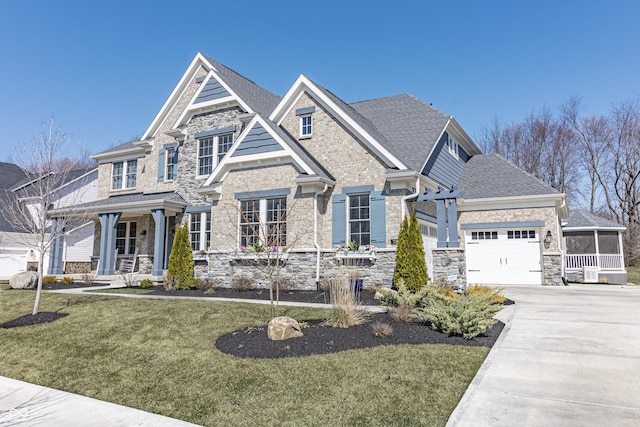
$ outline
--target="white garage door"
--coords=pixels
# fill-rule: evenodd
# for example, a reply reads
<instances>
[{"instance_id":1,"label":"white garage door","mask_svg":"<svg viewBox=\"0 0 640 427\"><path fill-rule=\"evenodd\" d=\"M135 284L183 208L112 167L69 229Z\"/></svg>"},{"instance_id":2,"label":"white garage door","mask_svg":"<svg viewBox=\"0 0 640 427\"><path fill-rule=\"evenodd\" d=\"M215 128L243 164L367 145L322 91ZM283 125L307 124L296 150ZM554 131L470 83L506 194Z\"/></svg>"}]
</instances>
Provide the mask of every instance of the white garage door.
<instances>
[{"instance_id":1,"label":"white garage door","mask_svg":"<svg viewBox=\"0 0 640 427\"><path fill-rule=\"evenodd\" d=\"M16 249L4 248L0 250L0 279L5 280L9 278L16 273L25 271L27 262L26 257L27 251L24 249Z\"/></svg>"},{"instance_id":2,"label":"white garage door","mask_svg":"<svg viewBox=\"0 0 640 427\"><path fill-rule=\"evenodd\" d=\"M542 261L539 229L499 229L495 230L465 230L467 279L468 284L542 284Z\"/></svg>"}]
</instances>

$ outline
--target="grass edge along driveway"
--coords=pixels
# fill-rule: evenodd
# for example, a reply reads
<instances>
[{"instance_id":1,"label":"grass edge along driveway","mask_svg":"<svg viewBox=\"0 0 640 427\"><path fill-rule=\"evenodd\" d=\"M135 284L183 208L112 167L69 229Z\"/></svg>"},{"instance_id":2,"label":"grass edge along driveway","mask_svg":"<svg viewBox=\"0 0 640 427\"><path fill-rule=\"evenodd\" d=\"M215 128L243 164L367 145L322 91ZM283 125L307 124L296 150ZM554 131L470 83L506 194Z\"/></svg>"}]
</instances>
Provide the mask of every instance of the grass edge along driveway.
<instances>
[{"instance_id":1,"label":"grass edge along driveway","mask_svg":"<svg viewBox=\"0 0 640 427\"><path fill-rule=\"evenodd\" d=\"M411 345L387 346L300 358L262 360L238 358L221 353L214 346L219 336L247 326L264 326L269 320L269 307L242 303L138 299L46 293L43 298L41 311L60 311L70 315L49 324L0 330L0 340L3 344L0 375L120 404L207 426L274 425L308 426L359 425L433 426L444 425L488 353L489 348L445 345ZM0 324L31 312L34 296L33 292L0 289ZM324 317L324 310L282 307L281 314L304 320ZM263 329L252 333L266 333Z\"/></svg>"}]
</instances>

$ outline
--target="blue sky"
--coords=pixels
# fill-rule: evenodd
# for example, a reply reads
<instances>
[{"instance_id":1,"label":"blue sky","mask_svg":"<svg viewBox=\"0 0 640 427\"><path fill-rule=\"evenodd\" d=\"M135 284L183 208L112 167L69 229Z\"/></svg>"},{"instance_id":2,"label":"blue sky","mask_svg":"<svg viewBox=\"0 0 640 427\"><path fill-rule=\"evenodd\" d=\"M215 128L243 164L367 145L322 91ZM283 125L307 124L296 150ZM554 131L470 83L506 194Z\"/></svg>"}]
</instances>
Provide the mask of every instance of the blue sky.
<instances>
[{"instance_id":1,"label":"blue sky","mask_svg":"<svg viewBox=\"0 0 640 427\"><path fill-rule=\"evenodd\" d=\"M180 1L58 1L4 0L0 2L0 98L1 160L10 161L17 145L30 142L51 115L73 136L75 142L95 153L143 134L198 50L281 96L302 72L349 103L407 92L455 117L476 141L484 127L490 126L496 118L508 124L545 105L555 109L568 97L579 93L588 114L607 113L612 104L640 94L640 57L637 53L640 37L640 1L398 1L394 2L358 1L301 2L297 1L210 1L185 3Z\"/></svg>"}]
</instances>

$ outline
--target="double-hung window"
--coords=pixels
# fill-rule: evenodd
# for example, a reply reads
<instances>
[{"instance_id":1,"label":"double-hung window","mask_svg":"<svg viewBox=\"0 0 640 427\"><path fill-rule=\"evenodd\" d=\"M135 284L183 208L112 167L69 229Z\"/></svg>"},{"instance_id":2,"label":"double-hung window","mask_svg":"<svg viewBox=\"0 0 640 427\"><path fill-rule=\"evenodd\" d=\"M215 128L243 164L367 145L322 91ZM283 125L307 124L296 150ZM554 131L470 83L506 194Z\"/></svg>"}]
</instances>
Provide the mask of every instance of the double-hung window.
<instances>
[{"instance_id":1,"label":"double-hung window","mask_svg":"<svg viewBox=\"0 0 640 427\"><path fill-rule=\"evenodd\" d=\"M284 197L277 197L254 200L240 200L240 207L239 229L240 235L240 245L245 247L260 244L271 247L274 246L282 247L286 246L287 233L286 216L286 196Z\"/></svg>"},{"instance_id":2,"label":"double-hung window","mask_svg":"<svg viewBox=\"0 0 640 427\"><path fill-rule=\"evenodd\" d=\"M134 253L136 245L136 222L119 222L116 227L116 247L119 255L130 255Z\"/></svg>"},{"instance_id":3,"label":"double-hung window","mask_svg":"<svg viewBox=\"0 0 640 427\"><path fill-rule=\"evenodd\" d=\"M307 115L304 115L300 117L301 123L301 134L303 137L306 136L311 136L312 134L312 126L313 122L311 113Z\"/></svg>"},{"instance_id":4,"label":"double-hung window","mask_svg":"<svg viewBox=\"0 0 640 427\"><path fill-rule=\"evenodd\" d=\"M233 144L233 133L226 133L224 134L202 137L198 139L199 143L198 148L198 176L205 176L210 174L217 163L221 161Z\"/></svg>"},{"instance_id":5,"label":"double-hung window","mask_svg":"<svg viewBox=\"0 0 640 427\"><path fill-rule=\"evenodd\" d=\"M136 187L137 164L137 160L130 160L126 161L114 162L112 165L112 190L127 189Z\"/></svg>"},{"instance_id":6,"label":"double-hung window","mask_svg":"<svg viewBox=\"0 0 640 427\"><path fill-rule=\"evenodd\" d=\"M176 170L177 166L176 161L176 147L168 147L166 150L166 167L165 176L167 180L173 179L174 176L176 176Z\"/></svg>"},{"instance_id":7,"label":"double-hung window","mask_svg":"<svg viewBox=\"0 0 640 427\"><path fill-rule=\"evenodd\" d=\"M211 212L210 210L206 212L193 212L189 214L189 232L191 247L193 251L206 250L211 246Z\"/></svg>"},{"instance_id":8,"label":"double-hung window","mask_svg":"<svg viewBox=\"0 0 640 427\"><path fill-rule=\"evenodd\" d=\"M349 241L356 241L360 246L371 244L371 222L369 193L365 194L350 194L348 198L349 207L348 208L348 229Z\"/></svg>"}]
</instances>

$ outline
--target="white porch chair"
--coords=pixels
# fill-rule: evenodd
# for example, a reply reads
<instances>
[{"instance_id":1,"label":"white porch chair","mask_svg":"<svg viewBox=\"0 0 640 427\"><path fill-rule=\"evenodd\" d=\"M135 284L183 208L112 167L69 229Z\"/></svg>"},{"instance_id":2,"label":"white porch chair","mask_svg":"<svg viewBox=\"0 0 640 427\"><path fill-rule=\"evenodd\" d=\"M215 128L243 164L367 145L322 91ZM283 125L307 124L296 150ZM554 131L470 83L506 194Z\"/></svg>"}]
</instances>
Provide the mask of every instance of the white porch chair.
<instances>
[{"instance_id":1,"label":"white porch chair","mask_svg":"<svg viewBox=\"0 0 640 427\"><path fill-rule=\"evenodd\" d=\"M129 258L125 258L121 259L120 264L119 273L123 274L126 273L133 273L136 265L138 253L138 248L136 247L134 251L134 254Z\"/></svg>"}]
</instances>

